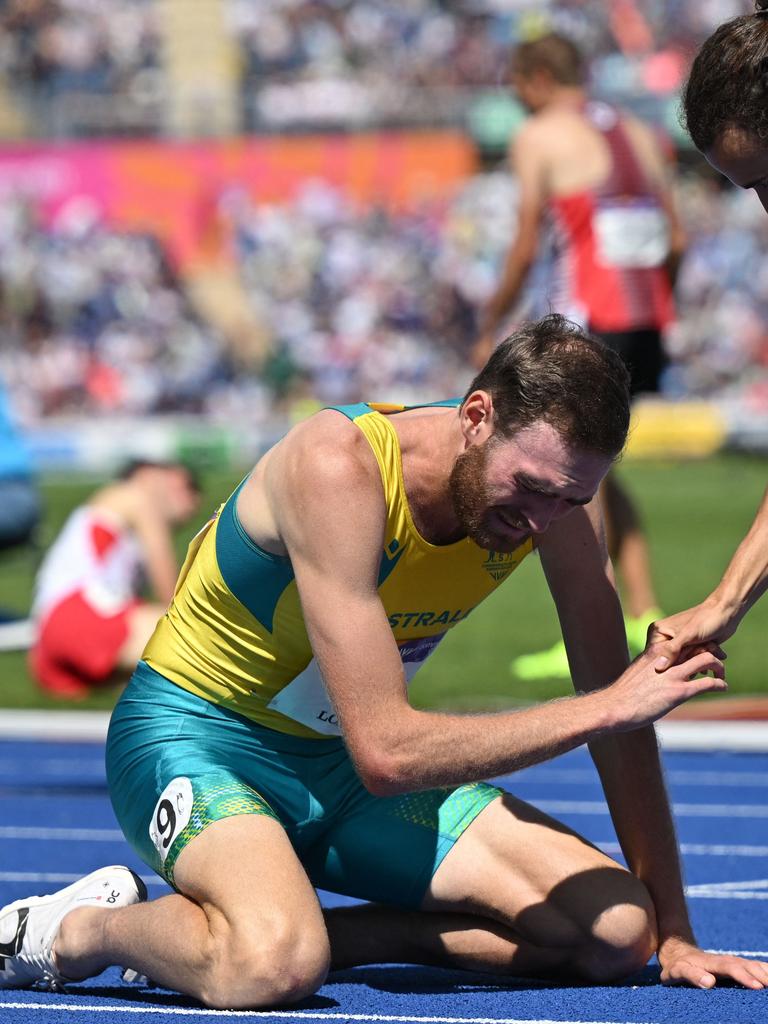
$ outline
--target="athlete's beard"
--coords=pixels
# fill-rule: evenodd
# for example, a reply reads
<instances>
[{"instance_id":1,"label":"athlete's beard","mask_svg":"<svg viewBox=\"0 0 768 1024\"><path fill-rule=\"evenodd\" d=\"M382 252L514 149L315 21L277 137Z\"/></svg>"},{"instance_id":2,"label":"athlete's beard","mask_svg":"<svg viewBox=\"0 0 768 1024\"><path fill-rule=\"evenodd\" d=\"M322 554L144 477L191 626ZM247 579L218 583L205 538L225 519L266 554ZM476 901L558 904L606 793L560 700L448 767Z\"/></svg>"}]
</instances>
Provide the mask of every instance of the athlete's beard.
<instances>
[{"instance_id":1,"label":"athlete's beard","mask_svg":"<svg viewBox=\"0 0 768 1024\"><path fill-rule=\"evenodd\" d=\"M489 501L486 471L489 451L495 440L491 437L481 445L470 446L457 457L449 477L449 486L453 507L462 529L471 540L484 549L498 551L511 551L524 542L525 536L515 539L494 532L487 522L492 508Z\"/></svg>"}]
</instances>

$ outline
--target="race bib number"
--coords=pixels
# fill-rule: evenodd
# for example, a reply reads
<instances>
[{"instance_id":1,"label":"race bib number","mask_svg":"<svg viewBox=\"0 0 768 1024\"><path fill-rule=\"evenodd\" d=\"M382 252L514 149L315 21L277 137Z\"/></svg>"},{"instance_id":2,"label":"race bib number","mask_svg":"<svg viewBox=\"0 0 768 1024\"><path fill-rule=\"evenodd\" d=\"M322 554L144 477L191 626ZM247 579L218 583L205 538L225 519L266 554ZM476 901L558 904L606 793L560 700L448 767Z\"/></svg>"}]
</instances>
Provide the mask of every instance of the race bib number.
<instances>
[{"instance_id":1,"label":"race bib number","mask_svg":"<svg viewBox=\"0 0 768 1024\"><path fill-rule=\"evenodd\" d=\"M305 670L296 677L268 703L267 707L323 735L341 736L340 724L327 693L317 662L313 657ZM434 650L442 639L444 634L407 641L398 647L407 682L411 680L425 660Z\"/></svg>"},{"instance_id":2,"label":"race bib number","mask_svg":"<svg viewBox=\"0 0 768 1024\"><path fill-rule=\"evenodd\" d=\"M188 777L177 777L169 783L161 794L155 807L149 829L150 838L164 865L173 842L190 821L193 803L193 792L191 782Z\"/></svg>"},{"instance_id":3,"label":"race bib number","mask_svg":"<svg viewBox=\"0 0 768 1024\"><path fill-rule=\"evenodd\" d=\"M661 266L669 254L669 225L665 212L652 200L602 200L593 217L596 262L604 266L625 269L646 269Z\"/></svg>"}]
</instances>

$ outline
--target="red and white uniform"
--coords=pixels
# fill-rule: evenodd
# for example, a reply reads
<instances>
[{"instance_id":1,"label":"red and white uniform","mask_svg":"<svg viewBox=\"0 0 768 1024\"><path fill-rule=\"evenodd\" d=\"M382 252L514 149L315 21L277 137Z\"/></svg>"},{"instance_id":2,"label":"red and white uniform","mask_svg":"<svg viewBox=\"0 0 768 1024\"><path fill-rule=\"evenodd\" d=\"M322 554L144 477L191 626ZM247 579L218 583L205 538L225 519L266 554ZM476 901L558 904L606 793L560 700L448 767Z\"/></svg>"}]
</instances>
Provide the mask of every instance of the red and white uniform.
<instances>
[{"instance_id":1,"label":"red and white uniform","mask_svg":"<svg viewBox=\"0 0 768 1024\"><path fill-rule=\"evenodd\" d=\"M84 694L90 686L106 680L115 670L118 654L128 635L128 615L138 602L136 596L143 570L141 547L132 532L105 510L85 505L75 510L45 557L38 575L32 613L37 625L37 638L30 655L30 667L42 687L64 695Z\"/></svg>"},{"instance_id":2,"label":"red and white uniform","mask_svg":"<svg viewBox=\"0 0 768 1024\"><path fill-rule=\"evenodd\" d=\"M584 109L585 116L602 135L611 153L611 171L606 181L598 187L549 198L548 211L554 227L556 274L556 285L550 297L552 307L597 332L624 332L664 328L674 316L672 290L665 264L669 251L669 224L657 192L636 155L617 111L605 103L589 102Z\"/></svg>"}]
</instances>

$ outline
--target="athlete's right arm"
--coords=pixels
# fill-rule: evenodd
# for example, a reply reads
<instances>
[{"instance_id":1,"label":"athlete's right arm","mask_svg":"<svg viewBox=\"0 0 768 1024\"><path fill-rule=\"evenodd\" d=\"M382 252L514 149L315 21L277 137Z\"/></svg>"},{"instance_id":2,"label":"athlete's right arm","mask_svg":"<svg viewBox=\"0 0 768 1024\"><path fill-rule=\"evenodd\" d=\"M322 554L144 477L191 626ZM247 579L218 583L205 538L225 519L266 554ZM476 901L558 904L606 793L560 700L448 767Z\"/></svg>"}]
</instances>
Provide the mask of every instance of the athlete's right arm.
<instances>
[{"instance_id":1,"label":"athlete's right arm","mask_svg":"<svg viewBox=\"0 0 768 1024\"><path fill-rule=\"evenodd\" d=\"M304 431L272 458L264 488L282 540L292 560L309 637L355 765L365 785L376 794L392 794L475 780L505 773L542 761L605 733L635 727L664 714L672 705L704 688L703 681L687 682L688 675L721 667L711 654L702 655L664 674L654 673L652 656L635 662L613 687L520 711L481 716L444 714L414 709L409 704L400 656L376 587L385 529L384 499L378 469L363 437L352 424L340 424ZM646 690L652 695L638 700L632 694Z\"/></svg>"},{"instance_id":2,"label":"athlete's right arm","mask_svg":"<svg viewBox=\"0 0 768 1024\"><path fill-rule=\"evenodd\" d=\"M539 141L537 126L529 124L523 126L509 148L509 161L518 189L516 230L514 238L506 254L498 286L481 313L479 326L480 336L473 349L472 362L479 369L484 365L494 349L498 330L519 297L537 251L540 229L545 206L545 187L546 175L545 150Z\"/></svg>"}]
</instances>

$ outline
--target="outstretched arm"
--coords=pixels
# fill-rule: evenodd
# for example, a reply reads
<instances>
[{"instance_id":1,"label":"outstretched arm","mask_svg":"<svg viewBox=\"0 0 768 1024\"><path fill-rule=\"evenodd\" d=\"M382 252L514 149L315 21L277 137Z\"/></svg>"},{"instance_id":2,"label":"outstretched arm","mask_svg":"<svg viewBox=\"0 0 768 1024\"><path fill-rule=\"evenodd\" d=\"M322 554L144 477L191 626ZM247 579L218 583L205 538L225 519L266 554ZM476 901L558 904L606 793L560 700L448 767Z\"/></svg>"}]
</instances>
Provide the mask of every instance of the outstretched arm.
<instances>
[{"instance_id":1,"label":"outstretched arm","mask_svg":"<svg viewBox=\"0 0 768 1024\"><path fill-rule=\"evenodd\" d=\"M647 885L656 909L659 938L658 954L665 982L684 982L704 989L714 985L716 977L731 978L752 989L768 985L768 971L763 965L705 953L696 946L685 903L677 843L653 728L638 720L638 728L593 738L589 748L599 773L616 830L630 869ZM597 498L585 509L574 512L550 528L539 543L543 566L558 610L576 690L592 691L617 675L627 659L623 622L605 544ZM642 705L648 681L639 673L633 677L633 670L656 659L655 649L651 648L606 691L618 690L623 680L628 682L626 700ZM726 685L719 679L715 688L724 689Z\"/></svg>"},{"instance_id":2,"label":"outstretched arm","mask_svg":"<svg viewBox=\"0 0 768 1024\"><path fill-rule=\"evenodd\" d=\"M768 588L768 491L766 491L752 526L739 546L716 589L700 604L654 623L649 632L649 642L659 645L659 670L663 670L669 664L674 664L686 647L710 642L718 644L729 638L736 630L742 618Z\"/></svg>"}]
</instances>

